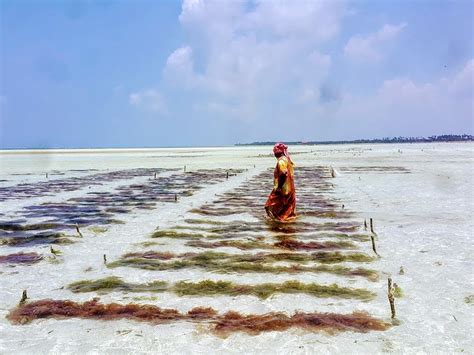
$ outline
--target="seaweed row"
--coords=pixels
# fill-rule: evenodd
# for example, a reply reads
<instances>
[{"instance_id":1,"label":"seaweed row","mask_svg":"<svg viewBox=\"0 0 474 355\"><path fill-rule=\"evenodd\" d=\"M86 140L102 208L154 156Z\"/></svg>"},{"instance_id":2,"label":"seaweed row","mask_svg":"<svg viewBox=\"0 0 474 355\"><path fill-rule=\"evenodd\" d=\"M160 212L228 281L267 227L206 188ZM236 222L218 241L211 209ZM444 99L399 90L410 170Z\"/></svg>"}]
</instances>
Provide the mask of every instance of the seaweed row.
<instances>
[{"instance_id":1,"label":"seaweed row","mask_svg":"<svg viewBox=\"0 0 474 355\"><path fill-rule=\"evenodd\" d=\"M114 291L131 292L170 292L180 296L205 296L224 295L228 296L251 295L255 296L261 299L265 299L277 293L288 294L306 294L314 297L325 298L353 298L365 301L375 298L375 294L365 289L355 288L341 287L336 284L328 285L321 285L314 283L307 284L296 281L289 281L281 283L267 283L252 285L235 284L229 281L218 281L204 280L196 283L184 281L180 281L171 285L164 281L155 281L143 284L128 283L117 277L108 277L96 280L86 280L75 282L69 285L68 289L75 293L82 293L91 292L106 293Z\"/></svg>"},{"instance_id":2,"label":"seaweed row","mask_svg":"<svg viewBox=\"0 0 474 355\"><path fill-rule=\"evenodd\" d=\"M378 172L387 173L396 173L405 174L410 173L410 170L407 168L399 166L352 166L348 167L341 167L338 169L342 172L351 173L374 173L372 172L380 173Z\"/></svg>"},{"instance_id":3,"label":"seaweed row","mask_svg":"<svg viewBox=\"0 0 474 355\"><path fill-rule=\"evenodd\" d=\"M21 253L17 253L5 255L0 255L0 264L25 264L29 265L34 264L42 260L44 258L43 257L35 252L31 252L27 253L19 252Z\"/></svg>"},{"instance_id":4,"label":"seaweed row","mask_svg":"<svg viewBox=\"0 0 474 355\"><path fill-rule=\"evenodd\" d=\"M74 191L89 186L94 186L101 185L105 182L110 182L138 177L148 176L152 177L156 173L161 173L166 171L177 170L175 169L151 168L138 168L136 169L130 169L98 173L84 176L64 178L37 182L26 183L22 183L12 186L0 187L0 201L15 199L21 199L34 197L51 196L63 192ZM59 174L50 173L50 176Z\"/></svg>"},{"instance_id":5,"label":"seaweed row","mask_svg":"<svg viewBox=\"0 0 474 355\"><path fill-rule=\"evenodd\" d=\"M54 318L58 319L77 318L102 320L127 319L155 324L167 324L184 321L209 324L211 332L217 335L224 336L237 332L243 332L254 335L270 331L283 331L293 328L298 328L313 332L324 331L332 334L344 331L362 332L387 330L391 325L383 320L375 318L364 312L354 312L350 314L324 313L296 313L290 316L280 312L244 315L231 311L221 315L215 310L211 308L197 307L186 313L181 313L175 309L164 309L151 305L126 304L124 305L115 303L103 304L96 299L83 303L79 303L68 300L56 300L47 299L21 304L7 315L8 320L14 324L27 324L37 319Z\"/></svg>"}]
</instances>

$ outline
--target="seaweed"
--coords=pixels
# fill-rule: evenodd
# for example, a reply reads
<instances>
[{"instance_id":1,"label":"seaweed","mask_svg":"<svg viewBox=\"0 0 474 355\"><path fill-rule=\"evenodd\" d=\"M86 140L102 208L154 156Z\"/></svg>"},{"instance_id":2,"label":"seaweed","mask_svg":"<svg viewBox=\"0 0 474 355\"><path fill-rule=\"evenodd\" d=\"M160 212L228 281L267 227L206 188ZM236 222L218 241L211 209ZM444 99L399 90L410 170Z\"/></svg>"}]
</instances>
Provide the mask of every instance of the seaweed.
<instances>
[{"instance_id":1,"label":"seaweed","mask_svg":"<svg viewBox=\"0 0 474 355\"><path fill-rule=\"evenodd\" d=\"M6 255L0 255L0 263L9 264L25 264L29 265L34 264L42 260L44 258L43 257L35 252L31 252L27 253L19 252L21 253L17 253Z\"/></svg>"},{"instance_id":2,"label":"seaweed","mask_svg":"<svg viewBox=\"0 0 474 355\"><path fill-rule=\"evenodd\" d=\"M141 252L125 254L121 260L132 259L156 259L163 260L178 259L182 261L188 261L200 263L203 262L221 262L225 261L231 263L251 262L262 263L268 263L281 261L290 262L306 263L312 261L327 264L346 262L370 262L376 259L364 253L355 252L349 253L332 252L300 253L268 253L246 254L230 254L219 252L210 251L198 253L193 253L175 254L168 252L160 252L148 251L146 252Z\"/></svg>"},{"instance_id":3,"label":"seaweed","mask_svg":"<svg viewBox=\"0 0 474 355\"><path fill-rule=\"evenodd\" d=\"M355 298L363 300L369 300L374 298L375 294L369 291L362 289L356 289L341 287L335 284L327 286L313 283L307 284L301 283L297 281L289 281L282 283L268 283L253 285L245 285L235 284L229 281L217 281L206 280L196 283L182 281L175 284L172 288L173 292L181 296L186 295L200 296L221 295L237 296L238 295L253 295L262 299L266 299L272 295L278 293L291 294L302 293L321 298L335 297L336 298Z\"/></svg>"},{"instance_id":4,"label":"seaweed","mask_svg":"<svg viewBox=\"0 0 474 355\"><path fill-rule=\"evenodd\" d=\"M192 241L186 242L187 247L188 246L213 249L221 247L231 247L243 250L258 249L271 249L275 247L270 244L264 243L257 241L249 241L231 240L212 242L207 242L199 240Z\"/></svg>"},{"instance_id":5,"label":"seaweed","mask_svg":"<svg viewBox=\"0 0 474 355\"><path fill-rule=\"evenodd\" d=\"M163 281L156 281L145 284L139 284L127 283L116 277L109 277L104 279L94 280L86 280L73 283L68 286L68 289L75 293L94 292L104 293L114 291L137 292L172 292L179 296L200 296L223 295L231 296L246 295L252 295L261 299L265 299L276 293L293 294L302 293L321 298L354 298L366 301L374 298L375 294L367 290L341 287L336 284L327 286L314 283L306 284L295 281L289 281L282 283L269 283L250 285L235 284L229 281L218 281L204 280L197 283L182 281L178 282L173 285L169 285Z\"/></svg>"},{"instance_id":6,"label":"seaweed","mask_svg":"<svg viewBox=\"0 0 474 355\"><path fill-rule=\"evenodd\" d=\"M145 284L132 284L124 282L119 278L114 276L105 278L93 281L94 280L87 280L75 282L69 285L68 289L75 293L86 292L93 292L97 291L102 292L118 291L135 292L163 292L167 290L167 283L163 281L156 281Z\"/></svg>"},{"instance_id":7,"label":"seaweed","mask_svg":"<svg viewBox=\"0 0 474 355\"><path fill-rule=\"evenodd\" d=\"M403 291L400 286L395 283L394 284L393 290L393 294L395 298L402 298L404 295Z\"/></svg>"},{"instance_id":8,"label":"seaweed","mask_svg":"<svg viewBox=\"0 0 474 355\"><path fill-rule=\"evenodd\" d=\"M321 232L323 233L311 234L299 234L295 235L281 234L274 235L273 237L278 240L283 241L290 239L293 239L294 236L298 236L299 239L308 239L313 240L311 239L329 238L348 239L361 242L365 242L370 241L370 236L365 234L352 233L352 234L333 232Z\"/></svg>"},{"instance_id":9,"label":"seaweed","mask_svg":"<svg viewBox=\"0 0 474 355\"><path fill-rule=\"evenodd\" d=\"M91 226L90 228L89 226L89 231L90 229L93 233L98 234L99 234L107 232L108 229L106 227L98 226Z\"/></svg>"},{"instance_id":10,"label":"seaweed","mask_svg":"<svg viewBox=\"0 0 474 355\"><path fill-rule=\"evenodd\" d=\"M155 208L158 202L176 202L177 196L188 196L205 186L225 181L227 169L203 169L187 174L175 173L156 179L151 179L146 182L138 184L122 185L110 191L91 191L80 197L74 197L62 202L26 206L22 210L22 217L31 219L36 218L46 219L45 222L29 224L24 220L4 222L0 220L0 238L4 239L6 244L19 246L29 242L35 243L34 238L42 238L42 242L47 243L56 238L51 234L61 232L67 229L88 227L95 233L100 233L106 230L107 225L122 223L116 216L126 214L136 210L147 210ZM6 195L12 197L23 192L28 195L29 191L38 197L44 193L49 194L48 187L57 192L63 190L70 191L87 186L89 181L95 182L89 186L102 184L103 181L111 181L141 176L153 176L157 169L133 169L96 174L88 178L71 178L65 181L56 180L47 182L43 185L38 185L43 189L36 194L37 184L28 184L22 187L18 186L18 192L12 187L11 196L8 190L4 191ZM244 171L241 169L232 169L228 172L234 174ZM42 234L35 234L32 232L41 232L53 237L43 238ZM12 239L28 238L18 242ZM0 187L0 200L2 196L2 191Z\"/></svg>"},{"instance_id":11,"label":"seaweed","mask_svg":"<svg viewBox=\"0 0 474 355\"><path fill-rule=\"evenodd\" d=\"M220 316L215 309L200 307L192 309L186 313L181 313L175 309L163 309L154 305L122 304L113 303L107 304L99 303L98 298L83 303L79 303L68 300L57 300L45 299L37 301L22 304L11 310L6 318L13 324L21 325L30 323L37 319L53 318L60 319L75 318L105 320L126 319L147 322L153 324L165 324L179 321L200 322L205 322L210 325L211 332L217 335L225 336L237 332L245 332L251 335L255 335L270 331L282 331L292 328L298 328L313 332L321 330L332 334L343 331L367 332L372 330L383 331L390 328L390 324L380 319L375 318L364 312L354 312L350 314L324 313L296 313L291 316L275 312L257 315L253 314L245 315L231 311Z\"/></svg>"},{"instance_id":12,"label":"seaweed","mask_svg":"<svg viewBox=\"0 0 474 355\"><path fill-rule=\"evenodd\" d=\"M290 317L282 313L272 313L260 315L242 315L236 312L228 312L220 319L215 324L214 332L218 334L225 335L239 331L254 335L269 331L284 331L290 328L300 328L309 331L324 331L333 334L343 331L366 332L370 330L375 330L380 331L387 330L390 326L388 323L377 319L364 312L354 312L350 314L320 313L297 313Z\"/></svg>"},{"instance_id":13,"label":"seaweed","mask_svg":"<svg viewBox=\"0 0 474 355\"><path fill-rule=\"evenodd\" d=\"M23 247L24 246L36 245L47 244L69 244L73 243L72 239L67 235L63 233L51 232L44 232L42 233L32 233L8 234L7 237L0 237L0 245L7 245L16 247L19 246Z\"/></svg>"},{"instance_id":14,"label":"seaweed","mask_svg":"<svg viewBox=\"0 0 474 355\"><path fill-rule=\"evenodd\" d=\"M234 255L222 253L206 252L208 253L192 253L182 254L178 259L165 262L153 259L152 254L148 254L148 258L138 257L124 257L106 265L110 268L121 267L130 267L148 270L178 270L188 268L200 268L208 271L220 273L298 273L302 272L323 273L328 273L347 276L361 276L373 281L378 280L378 273L374 270L362 268L353 268L342 266L316 265L308 266L296 264L290 266L276 265L268 265L269 262L280 261L322 261L326 263L336 262L342 258L342 255L330 255L326 256L299 254L278 254ZM358 253L348 259L367 258L371 258Z\"/></svg>"},{"instance_id":15,"label":"seaweed","mask_svg":"<svg viewBox=\"0 0 474 355\"><path fill-rule=\"evenodd\" d=\"M201 226L193 225L192 228L189 226L175 226L174 229L190 229L204 232L214 234L239 233L272 231L276 232L289 234L309 232L322 231L353 232L359 228L359 225L345 222L335 222L317 223L303 222L298 220L293 223L285 223L274 221L266 220L266 223L256 222L234 221L224 224L224 223L207 226ZM195 208L189 212L195 212Z\"/></svg>"},{"instance_id":16,"label":"seaweed","mask_svg":"<svg viewBox=\"0 0 474 355\"><path fill-rule=\"evenodd\" d=\"M299 250L313 250L326 249L330 250L335 249L355 249L356 245L353 242L345 241L310 242L306 243L292 239L285 239L283 240L272 244L264 243L260 241L252 241L228 240L212 242L207 242L199 240L186 242L187 247L188 246L213 249L221 247L231 247L243 250L260 249L276 249Z\"/></svg>"},{"instance_id":17,"label":"seaweed","mask_svg":"<svg viewBox=\"0 0 474 355\"><path fill-rule=\"evenodd\" d=\"M337 241L315 242L307 242L307 243L292 239L285 239L273 244L275 247L292 250L303 250L326 249L355 249L356 245L349 241Z\"/></svg>"},{"instance_id":18,"label":"seaweed","mask_svg":"<svg viewBox=\"0 0 474 355\"><path fill-rule=\"evenodd\" d=\"M151 236L151 238L167 238L186 239L207 238L213 237L211 235L207 235L189 232L184 232L169 230L155 230ZM219 236L213 236L216 238Z\"/></svg>"}]
</instances>

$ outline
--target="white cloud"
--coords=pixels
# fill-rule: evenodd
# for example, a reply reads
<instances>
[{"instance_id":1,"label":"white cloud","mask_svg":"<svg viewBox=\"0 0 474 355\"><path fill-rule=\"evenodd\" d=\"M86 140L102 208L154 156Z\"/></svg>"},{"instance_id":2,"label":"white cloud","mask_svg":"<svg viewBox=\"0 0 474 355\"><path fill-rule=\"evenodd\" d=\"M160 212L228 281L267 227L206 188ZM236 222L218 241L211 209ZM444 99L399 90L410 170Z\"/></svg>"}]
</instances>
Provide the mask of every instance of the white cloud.
<instances>
[{"instance_id":1,"label":"white cloud","mask_svg":"<svg viewBox=\"0 0 474 355\"><path fill-rule=\"evenodd\" d=\"M345 137L344 132L340 132L342 138L366 137L404 135L424 135L444 133L472 133L474 121L474 110L473 106L474 98L473 90L474 84L474 60L470 60L459 72L449 77L425 83L418 83L408 78L397 78L384 81L376 92L370 95L347 95L343 97L336 110L329 111L327 107L315 107L313 113L328 117L336 127L351 127L350 133L352 137ZM460 132L459 128L466 131Z\"/></svg>"},{"instance_id":2,"label":"white cloud","mask_svg":"<svg viewBox=\"0 0 474 355\"><path fill-rule=\"evenodd\" d=\"M157 90L151 89L141 91L129 94L129 103L133 106L152 112L157 113L162 113L166 112L164 100L161 94Z\"/></svg>"},{"instance_id":3,"label":"white cloud","mask_svg":"<svg viewBox=\"0 0 474 355\"><path fill-rule=\"evenodd\" d=\"M187 88L191 88L197 85L198 76L194 72L193 52L190 46L185 46L175 50L172 54L168 57L164 72L165 78L170 82L177 85L182 85Z\"/></svg>"},{"instance_id":4,"label":"white cloud","mask_svg":"<svg viewBox=\"0 0 474 355\"><path fill-rule=\"evenodd\" d=\"M300 93L318 91L321 84L325 79L331 66L331 56L320 52L320 45L338 34L341 22L347 11L343 2L315 1L256 1L184 0L182 7L182 12L179 19L184 28L190 33L191 44L177 49L169 56L164 72L165 79L170 83L198 91L200 100L207 100L207 104L198 105L214 112L229 113L235 117L256 118L266 106L273 107L273 101L286 97L296 100Z\"/></svg>"},{"instance_id":5,"label":"white cloud","mask_svg":"<svg viewBox=\"0 0 474 355\"><path fill-rule=\"evenodd\" d=\"M396 25L385 24L379 31L365 36L360 35L356 35L350 38L345 47L344 52L346 56L357 59L362 60L376 61L381 59L383 55L382 52L386 43L395 39L406 26L403 22L402 24Z\"/></svg>"}]
</instances>

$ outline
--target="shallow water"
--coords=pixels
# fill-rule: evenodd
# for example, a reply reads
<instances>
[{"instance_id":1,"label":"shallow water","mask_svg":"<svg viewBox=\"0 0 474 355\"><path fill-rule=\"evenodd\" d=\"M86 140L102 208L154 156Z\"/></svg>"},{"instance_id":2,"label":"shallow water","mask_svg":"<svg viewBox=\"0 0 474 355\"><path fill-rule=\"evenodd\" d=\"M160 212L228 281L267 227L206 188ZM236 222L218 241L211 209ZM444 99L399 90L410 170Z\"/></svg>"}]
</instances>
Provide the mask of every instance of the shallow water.
<instances>
[{"instance_id":1,"label":"shallow water","mask_svg":"<svg viewBox=\"0 0 474 355\"><path fill-rule=\"evenodd\" d=\"M290 147L297 172L323 170L331 166L337 171L337 178L322 180L315 176L297 179L299 230L290 232L290 237L303 242L325 242L346 240L328 235L314 237L319 231L307 231L317 225L334 232L338 225L360 225L358 231L343 231L349 236L354 233L367 234L363 227L363 220L373 218L377 235L376 246L381 258L369 263L341 262L344 267L354 268L361 266L376 270L379 275L378 281L327 273L281 273L237 272L219 273L196 267L160 271L126 267L111 268L104 264L104 253L109 264L132 252L142 253L150 250L177 254L210 251L186 244L190 239L150 237L155 230L171 230L182 225L190 229L175 229L197 234L210 232L202 229L214 228L220 239L197 239L208 242L223 240L254 241L267 244L276 243L281 232L266 228L260 206L271 188L271 169L275 162L268 154L269 147L254 147L97 151L41 153L0 153L0 186L11 189L19 184L44 184L48 172L48 181L76 177L83 179L96 174L111 173L116 179L40 196L23 196L1 200L0 221L25 220L28 224L48 220L51 216L48 211L39 216L27 216L28 207L90 197L91 192L106 193L112 201L133 184L151 184L155 178L152 169L158 169L157 180L177 175L181 180L185 165L187 174L210 168L213 178L185 181L188 188L199 183L200 188L179 197L178 201L158 201L149 209L127 208L126 213L109 212L120 219L120 224L95 223L81 225L82 239L70 225L67 232L73 243L54 245L52 254L50 244L0 245L0 255L37 252L43 258L35 264L0 263L2 283L0 289L0 351L23 353L149 353L154 352L197 353L372 353L376 352L421 353L474 352L472 326L474 305L466 301L474 292L472 251L474 223L474 144L446 144L354 145ZM365 311L382 320L390 321L390 310L386 293L386 283L389 276L402 288L404 296L396 299L398 325L382 332L345 332L330 334L293 328L280 332L263 332L258 335L236 332L222 338L210 332L208 326L185 321L156 325L126 319L106 321L73 318L36 320L26 325L12 325L5 317L18 303L25 288L31 301L49 298L82 302L99 295L101 302L150 304L163 308L172 308L184 313L198 306L211 307L219 312L236 311L245 314L265 314L271 312L284 312L290 316L296 312L328 312L349 314L355 311ZM104 294L74 293L66 288L71 283L87 279L96 280L114 275L129 283L142 284L158 280L173 284L180 281L222 280L242 284L282 283L289 280L326 285L337 283L340 287L363 288L376 294L375 299L365 302L355 299L321 298L302 293L288 294L278 293L264 299L249 295L179 296L170 292L159 293L114 291ZM279 253L288 251L261 249L242 250L223 245L210 250L235 255L258 253ZM113 172L146 167L151 176L121 177ZM357 251L374 257L369 241L346 239L357 244ZM189 219L211 220L220 224L188 223ZM160 191L175 193L175 186L163 185ZM232 168L243 170L226 178L225 171ZM193 209L216 212L212 215L196 214ZM123 207L123 200L116 200L118 207ZM103 201L95 201L95 206L100 208ZM320 215L321 210L335 213ZM405 274L398 274L402 266Z\"/></svg>"}]
</instances>

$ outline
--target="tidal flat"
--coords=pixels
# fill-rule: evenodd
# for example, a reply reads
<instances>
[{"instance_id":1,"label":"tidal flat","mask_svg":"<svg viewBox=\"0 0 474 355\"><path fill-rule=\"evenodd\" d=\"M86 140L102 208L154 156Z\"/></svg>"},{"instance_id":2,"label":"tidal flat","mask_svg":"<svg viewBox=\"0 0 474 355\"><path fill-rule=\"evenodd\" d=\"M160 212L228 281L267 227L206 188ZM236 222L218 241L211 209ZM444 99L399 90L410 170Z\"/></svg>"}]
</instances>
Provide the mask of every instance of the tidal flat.
<instances>
[{"instance_id":1,"label":"tidal flat","mask_svg":"<svg viewBox=\"0 0 474 355\"><path fill-rule=\"evenodd\" d=\"M50 159L52 153L43 152L11 154L0 152L0 275L3 281L0 290L0 348L2 352L32 353L79 353L131 351L179 353L204 352L256 353L338 352L343 353L466 353L474 348L470 327L474 321L472 299L474 207L474 143L434 144L375 144L289 147L294 153L298 220L291 224L268 222L262 208L272 187L274 161L270 147L243 147L92 151L70 154L66 150ZM395 319L391 314L387 286L389 276L393 281Z\"/></svg>"}]
</instances>

